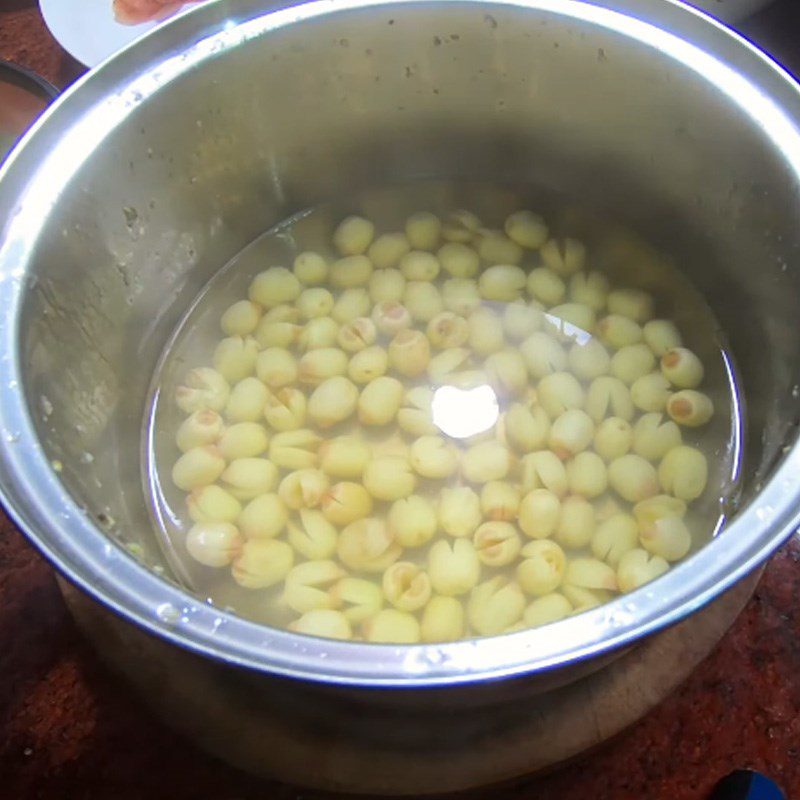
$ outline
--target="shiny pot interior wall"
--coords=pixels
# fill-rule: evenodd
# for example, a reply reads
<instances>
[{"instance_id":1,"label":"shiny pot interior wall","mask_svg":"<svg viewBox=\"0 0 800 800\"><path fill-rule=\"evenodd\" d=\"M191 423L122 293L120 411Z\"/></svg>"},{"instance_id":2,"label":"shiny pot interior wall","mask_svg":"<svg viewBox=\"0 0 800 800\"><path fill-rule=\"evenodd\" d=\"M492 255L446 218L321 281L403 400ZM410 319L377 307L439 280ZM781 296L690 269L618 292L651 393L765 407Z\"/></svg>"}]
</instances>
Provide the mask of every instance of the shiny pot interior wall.
<instances>
[{"instance_id":1,"label":"shiny pot interior wall","mask_svg":"<svg viewBox=\"0 0 800 800\"><path fill-rule=\"evenodd\" d=\"M219 268L264 229L295 211L355 189L424 177L465 178L552 187L626 224L676 261L709 300L730 341L747 397L746 499L775 462L796 418L798 271L788 268L797 253L797 183L762 129L726 99L717 85L647 45L606 29L544 10L474 3L406 4L343 11L276 30L204 54L201 68L163 72L163 85L151 93L127 95L126 123L108 130L83 166L63 165L65 184L52 204L31 260L29 291L20 321L27 396L48 456L63 464L62 477L80 503L111 532L144 548L149 563L159 560L142 493L137 455L148 380L164 342L196 293ZM113 99L118 72L112 63L94 85Z\"/></svg>"}]
</instances>

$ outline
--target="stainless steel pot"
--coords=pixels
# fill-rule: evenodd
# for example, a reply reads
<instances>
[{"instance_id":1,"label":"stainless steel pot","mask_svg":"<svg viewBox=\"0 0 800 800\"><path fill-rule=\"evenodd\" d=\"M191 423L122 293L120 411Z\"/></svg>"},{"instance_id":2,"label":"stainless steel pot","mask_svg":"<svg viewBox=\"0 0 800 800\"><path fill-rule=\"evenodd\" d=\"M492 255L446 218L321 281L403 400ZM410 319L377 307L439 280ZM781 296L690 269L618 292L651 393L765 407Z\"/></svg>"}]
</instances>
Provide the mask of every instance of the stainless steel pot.
<instances>
[{"instance_id":1,"label":"stainless steel pot","mask_svg":"<svg viewBox=\"0 0 800 800\"><path fill-rule=\"evenodd\" d=\"M244 666L251 691L278 683L283 711L314 696L340 697L372 714L414 712L415 725L388 726L374 735L401 753L426 719L448 707L526 706L538 691L591 672L625 647L699 609L758 566L797 525L800 454L796 433L800 393L798 230L800 158L800 95L788 76L753 47L696 11L664 0L376 2L341 0L284 8L257 0L217 0L153 33L91 73L55 105L0 174L0 354L0 485L7 506L25 532L70 580L125 619L204 658L212 671ZM673 258L707 297L728 335L747 397L747 440L742 506L723 534L661 579L609 605L552 626L493 639L434 646L372 646L316 640L255 625L189 595L171 579L155 544L140 483L138 449L147 381L164 342L191 299L216 270L270 224L305 206L359 188L422 176L455 177L554 186L628 224ZM281 771L273 742L261 754L263 766ZM329 784L336 765L326 763L326 779L309 772L308 781Z\"/></svg>"}]
</instances>

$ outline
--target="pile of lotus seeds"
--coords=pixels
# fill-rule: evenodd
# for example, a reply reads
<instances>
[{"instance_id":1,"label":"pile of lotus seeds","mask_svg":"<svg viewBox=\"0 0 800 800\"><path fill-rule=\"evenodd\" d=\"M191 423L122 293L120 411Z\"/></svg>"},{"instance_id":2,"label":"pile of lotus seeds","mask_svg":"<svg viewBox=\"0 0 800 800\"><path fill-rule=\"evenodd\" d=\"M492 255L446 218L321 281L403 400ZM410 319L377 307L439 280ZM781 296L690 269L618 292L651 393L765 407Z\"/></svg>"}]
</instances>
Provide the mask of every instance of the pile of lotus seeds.
<instances>
[{"instance_id":1,"label":"pile of lotus seeds","mask_svg":"<svg viewBox=\"0 0 800 800\"><path fill-rule=\"evenodd\" d=\"M343 220L332 234L336 257L302 251L291 268L274 265L252 278L247 298L232 304L221 317L222 338L213 354L213 366L192 369L176 392L177 405L187 416L176 433L179 456L171 472L175 486L188 493L185 550L207 568L229 569L234 581L280 606L291 630L309 635L383 643L441 642L522 630L592 608L663 574L691 548L686 508L705 491L708 469L704 453L682 443L682 428L703 426L714 414L711 399L699 390L705 369L670 320L654 318L654 299L642 289L612 288L605 273L588 268L585 247L576 239L551 237L541 216L521 210L506 218L503 230L487 229L473 213L458 210L444 219L423 211L406 219L404 231L377 235L372 221L354 215ZM465 392L490 386L500 415L487 431L462 439L450 438L433 422L432 403L443 385Z\"/></svg>"}]
</instances>

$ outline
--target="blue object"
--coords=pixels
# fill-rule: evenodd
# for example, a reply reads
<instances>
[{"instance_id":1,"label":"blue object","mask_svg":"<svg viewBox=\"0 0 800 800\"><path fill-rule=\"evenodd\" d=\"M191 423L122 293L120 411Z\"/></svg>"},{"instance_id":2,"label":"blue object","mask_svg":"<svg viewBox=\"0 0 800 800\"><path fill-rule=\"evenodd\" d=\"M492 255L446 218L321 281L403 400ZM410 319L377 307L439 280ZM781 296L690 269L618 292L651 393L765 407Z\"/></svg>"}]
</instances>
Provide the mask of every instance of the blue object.
<instances>
[{"instance_id":1,"label":"blue object","mask_svg":"<svg viewBox=\"0 0 800 800\"><path fill-rule=\"evenodd\" d=\"M786 800L786 796L773 781L757 772L746 770L737 770L726 777L718 783L708 800Z\"/></svg>"}]
</instances>

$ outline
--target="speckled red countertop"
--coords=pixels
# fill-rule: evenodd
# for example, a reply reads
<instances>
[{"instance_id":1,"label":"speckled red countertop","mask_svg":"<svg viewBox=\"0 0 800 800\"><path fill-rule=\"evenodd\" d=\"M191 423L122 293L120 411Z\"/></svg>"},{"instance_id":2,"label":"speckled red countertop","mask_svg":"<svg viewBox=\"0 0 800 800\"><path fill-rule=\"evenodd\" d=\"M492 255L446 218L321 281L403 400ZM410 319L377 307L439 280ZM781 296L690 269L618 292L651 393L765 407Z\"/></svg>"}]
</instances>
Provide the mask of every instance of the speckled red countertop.
<instances>
[{"instance_id":1,"label":"speckled red countertop","mask_svg":"<svg viewBox=\"0 0 800 800\"><path fill-rule=\"evenodd\" d=\"M0 797L24 800L140 800L243 800L321 798L322 794L254 780L210 759L153 720L118 679L110 675L79 636L66 611L51 570L0 512ZM800 668L800 540L795 538L772 559L751 602L723 641L679 690L633 728L567 769L542 777L527 778L510 787L471 793L468 797L512 800L702 800L721 776L736 768L753 767L778 780L789 798L800 798ZM32 0L0 0L0 56L32 68L61 87L75 79L83 69L52 40ZM800 2L785 0L746 26L747 33L778 54L787 66L800 69Z\"/></svg>"}]
</instances>

